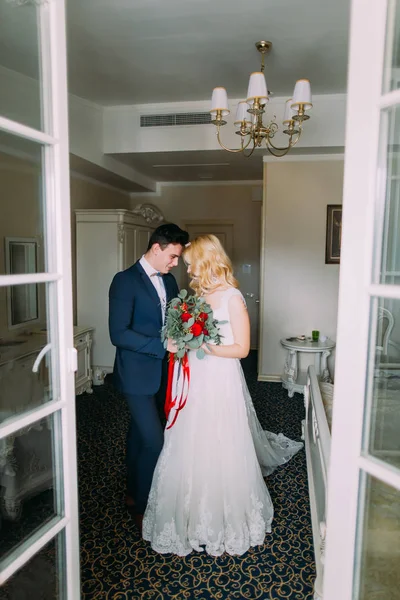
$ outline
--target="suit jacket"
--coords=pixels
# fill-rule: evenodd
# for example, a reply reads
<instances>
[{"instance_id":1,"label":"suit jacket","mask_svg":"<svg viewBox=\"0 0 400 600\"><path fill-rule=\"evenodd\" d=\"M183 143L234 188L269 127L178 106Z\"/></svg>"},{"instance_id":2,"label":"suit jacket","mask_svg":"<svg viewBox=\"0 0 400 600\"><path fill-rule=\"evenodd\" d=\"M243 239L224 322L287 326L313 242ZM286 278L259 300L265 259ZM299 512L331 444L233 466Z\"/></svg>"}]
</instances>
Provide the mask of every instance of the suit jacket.
<instances>
[{"instance_id":1,"label":"suit jacket","mask_svg":"<svg viewBox=\"0 0 400 600\"><path fill-rule=\"evenodd\" d=\"M162 326L162 312L160 300L156 290L150 279L140 264L138 261L125 271L117 273L114 277L109 292L109 331L112 344L117 347L114 366L114 381L117 388L124 393L134 395L153 395L160 389L162 370L162 362L166 352L161 341L160 333ZM173 274L165 274L163 278L168 302L178 294L178 287Z\"/></svg>"}]
</instances>

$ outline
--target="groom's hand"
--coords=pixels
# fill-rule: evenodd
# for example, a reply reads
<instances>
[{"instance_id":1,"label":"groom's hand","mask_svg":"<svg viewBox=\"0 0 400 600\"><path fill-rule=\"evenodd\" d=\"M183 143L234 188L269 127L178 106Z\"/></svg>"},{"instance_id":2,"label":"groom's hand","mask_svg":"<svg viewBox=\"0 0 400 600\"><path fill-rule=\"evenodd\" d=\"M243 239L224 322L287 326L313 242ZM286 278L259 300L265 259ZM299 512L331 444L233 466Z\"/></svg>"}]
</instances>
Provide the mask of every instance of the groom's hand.
<instances>
[{"instance_id":1,"label":"groom's hand","mask_svg":"<svg viewBox=\"0 0 400 600\"><path fill-rule=\"evenodd\" d=\"M177 347L174 341L170 338L169 337L167 348L168 352L172 353L176 353L177 351Z\"/></svg>"}]
</instances>

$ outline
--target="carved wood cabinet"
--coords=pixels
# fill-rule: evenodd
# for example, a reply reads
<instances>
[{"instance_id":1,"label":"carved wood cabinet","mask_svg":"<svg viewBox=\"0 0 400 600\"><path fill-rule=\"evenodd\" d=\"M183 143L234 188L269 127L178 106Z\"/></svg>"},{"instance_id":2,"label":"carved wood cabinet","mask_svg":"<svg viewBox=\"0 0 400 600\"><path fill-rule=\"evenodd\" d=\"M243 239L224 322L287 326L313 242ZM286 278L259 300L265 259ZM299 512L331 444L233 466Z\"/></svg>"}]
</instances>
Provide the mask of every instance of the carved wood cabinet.
<instances>
[{"instance_id":1,"label":"carved wood cabinet","mask_svg":"<svg viewBox=\"0 0 400 600\"><path fill-rule=\"evenodd\" d=\"M106 373L112 372L115 353L115 349L110 342L108 328L108 293L111 282L116 273L129 267L145 253L151 233L158 224L146 221L147 212L142 216L126 209L107 209L101 210L81 209L76 211L76 259L77 281L77 312L78 324L90 325L94 328L93 337L92 357L93 383L101 383Z\"/></svg>"}]
</instances>

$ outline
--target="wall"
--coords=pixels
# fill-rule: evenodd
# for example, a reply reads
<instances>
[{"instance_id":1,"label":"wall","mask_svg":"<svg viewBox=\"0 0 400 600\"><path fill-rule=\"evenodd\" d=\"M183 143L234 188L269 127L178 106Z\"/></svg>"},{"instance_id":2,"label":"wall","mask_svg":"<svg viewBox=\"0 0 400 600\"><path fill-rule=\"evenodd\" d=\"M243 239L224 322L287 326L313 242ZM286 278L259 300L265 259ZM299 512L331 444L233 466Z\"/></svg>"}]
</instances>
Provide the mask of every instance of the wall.
<instances>
[{"instance_id":1,"label":"wall","mask_svg":"<svg viewBox=\"0 0 400 600\"><path fill-rule=\"evenodd\" d=\"M42 241L43 229L41 211L42 199L40 189L40 169L37 163L15 157L4 153L0 153L0 274L5 272L5 265L4 238L8 236L37 238L40 245L40 261L43 265L43 246ZM76 322L76 255L75 232L75 217L74 210L80 208L129 208L130 200L129 195L74 174L71 175L71 222L74 322ZM7 321L6 298L6 288L0 288L0 338L9 335ZM40 295L43 320L45 319L44 287Z\"/></svg>"},{"instance_id":2,"label":"wall","mask_svg":"<svg viewBox=\"0 0 400 600\"><path fill-rule=\"evenodd\" d=\"M219 149L214 127L197 125L172 127L140 127L140 115L149 115L194 112L206 112L210 110L210 100L203 101L104 107L103 112L104 133L103 140L104 153L159 152L209 150ZM313 95L312 117L305 125L305 133L301 143L302 148L315 148L319 153L328 148L343 148L344 144L346 98L345 94ZM237 147L237 138L233 124L235 117L237 104L241 99L230 99L229 106L231 113L226 117L227 125L223 129L222 136L226 145L232 147ZM275 115L279 124L283 118L287 97L274 97L268 102L266 123ZM278 133L275 141L278 146L287 144L287 136Z\"/></svg>"},{"instance_id":3,"label":"wall","mask_svg":"<svg viewBox=\"0 0 400 600\"><path fill-rule=\"evenodd\" d=\"M234 254L232 258L236 275L239 281L243 293L254 293L258 298L259 290L259 266L260 248L261 202L253 201L253 197L261 197L261 181L259 186L251 185L202 185L162 186L161 195L152 197L150 202L159 207L167 219L183 227L187 221L217 220L232 221L234 230ZM252 324L252 346L256 345L258 338L258 306L253 298L248 301L249 312ZM252 264L251 275L241 272L242 264ZM179 284L184 281L179 270L175 272ZM132 208L139 203L137 198L132 198Z\"/></svg>"},{"instance_id":4,"label":"wall","mask_svg":"<svg viewBox=\"0 0 400 600\"><path fill-rule=\"evenodd\" d=\"M336 336L338 299L339 266L325 263L326 205L342 203L343 171L343 160L322 161L276 162L264 165L265 192L264 223L264 262L262 332L262 354L260 361L259 377L273 379L282 373L285 354L279 342L280 338L301 334L309 334L315 329L335 340ZM303 360L301 365L304 369L311 361ZM334 361L330 357L330 368L334 369Z\"/></svg>"}]
</instances>

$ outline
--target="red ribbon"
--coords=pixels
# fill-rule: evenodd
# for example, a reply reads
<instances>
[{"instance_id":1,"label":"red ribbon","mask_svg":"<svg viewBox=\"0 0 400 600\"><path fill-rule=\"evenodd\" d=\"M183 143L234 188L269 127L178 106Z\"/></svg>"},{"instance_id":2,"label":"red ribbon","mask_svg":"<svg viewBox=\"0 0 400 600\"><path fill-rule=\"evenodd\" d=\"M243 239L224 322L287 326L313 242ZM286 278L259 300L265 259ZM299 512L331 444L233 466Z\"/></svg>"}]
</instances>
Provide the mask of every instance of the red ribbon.
<instances>
[{"instance_id":1,"label":"red ribbon","mask_svg":"<svg viewBox=\"0 0 400 600\"><path fill-rule=\"evenodd\" d=\"M179 412L183 409L186 404L188 395L190 379L190 370L187 352L181 360L175 360L174 354L170 353L169 357L168 376L167 390L165 404L165 412L167 420L168 421L171 411L176 410L171 423L167 425L166 429L170 429L176 422ZM176 368L178 371L176 377L174 377ZM178 398L179 389L181 390Z\"/></svg>"}]
</instances>

